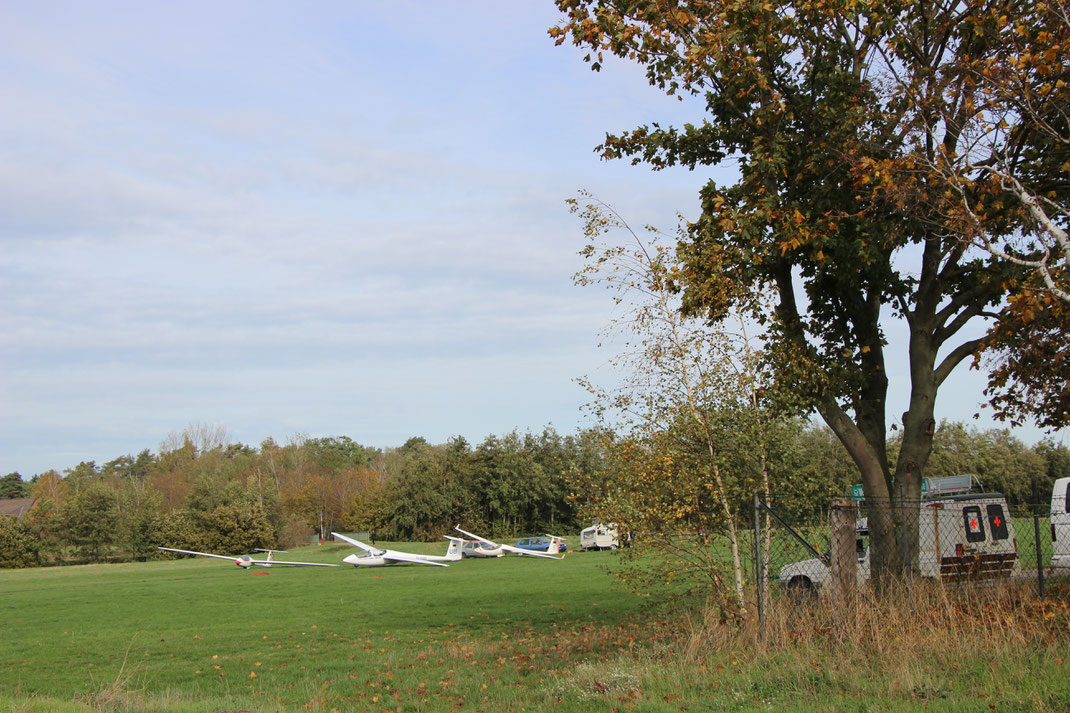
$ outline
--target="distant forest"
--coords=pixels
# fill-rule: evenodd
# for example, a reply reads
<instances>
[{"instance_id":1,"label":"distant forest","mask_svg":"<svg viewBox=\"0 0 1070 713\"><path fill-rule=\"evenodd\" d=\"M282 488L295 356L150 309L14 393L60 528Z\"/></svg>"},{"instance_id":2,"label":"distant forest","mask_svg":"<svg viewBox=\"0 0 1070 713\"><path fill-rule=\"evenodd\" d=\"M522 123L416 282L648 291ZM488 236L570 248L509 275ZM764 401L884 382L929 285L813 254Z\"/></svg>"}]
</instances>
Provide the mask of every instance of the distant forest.
<instances>
[{"instance_id":1,"label":"distant forest","mask_svg":"<svg viewBox=\"0 0 1070 713\"><path fill-rule=\"evenodd\" d=\"M305 544L329 531L375 531L379 540L434 541L460 523L467 529L500 538L542 533L571 534L589 524L585 495L578 487L608 476L604 449L612 433L589 429L564 437L548 427L539 434L514 432L488 437L475 447L459 436L436 446L417 436L394 450L365 447L347 437L295 438L283 446L269 438L256 447L230 442L224 429L198 426L170 436L155 455L148 449L104 463L84 462L60 474L52 470L25 480L16 472L0 478L0 498L35 498L35 507L22 519L0 517L0 567L79 562L144 560L157 555L157 545L230 554ZM937 431L927 477L975 473L987 489L1004 492L1012 504L1047 502L1054 478L1070 476L1070 450L1049 440L1029 447L1006 430L981 430L945 421ZM856 469L830 430L799 420L791 438L778 445L769 464L774 486L774 503L786 508L822 507L859 480Z\"/></svg>"}]
</instances>

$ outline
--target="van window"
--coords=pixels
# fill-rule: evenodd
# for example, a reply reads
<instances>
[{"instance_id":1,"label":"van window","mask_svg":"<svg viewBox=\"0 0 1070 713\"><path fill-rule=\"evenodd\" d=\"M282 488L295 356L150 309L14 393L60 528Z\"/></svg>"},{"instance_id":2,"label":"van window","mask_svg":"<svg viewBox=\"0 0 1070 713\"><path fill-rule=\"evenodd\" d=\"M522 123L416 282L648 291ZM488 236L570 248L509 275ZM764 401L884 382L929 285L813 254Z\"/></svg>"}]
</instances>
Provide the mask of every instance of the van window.
<instances>
[{"instance_id":1,"label":"van window","mask_svg":"<svg viewBox=\"0 0 1070 713\"><path fill-rule=\"evenodd\" d=\"M963 515L967 542L978 542L986 540L980 507L976 506L963 507Z\"/></svg>"},{"instance_id":2,"label":"van window","mask_svg":"<svg viewBox=\"0 0 1070 713\"><path fill-rule=\"evenodd\" d=\"M1008 529L1006 519L1001 504L988 504L986 508L989 524L991 528L992 536L994 540L1003 540L1008 539Z\"/></svg>"}]
</instances>

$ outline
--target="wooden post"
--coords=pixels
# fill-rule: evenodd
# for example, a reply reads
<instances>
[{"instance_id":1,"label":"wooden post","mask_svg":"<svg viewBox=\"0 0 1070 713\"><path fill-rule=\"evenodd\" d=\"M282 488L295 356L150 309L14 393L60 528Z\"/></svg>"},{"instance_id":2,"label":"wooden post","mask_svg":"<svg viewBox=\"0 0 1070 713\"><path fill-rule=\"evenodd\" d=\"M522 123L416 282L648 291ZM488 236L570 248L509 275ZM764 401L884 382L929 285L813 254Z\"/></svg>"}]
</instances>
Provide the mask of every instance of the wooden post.
<instances>
[{"instance_id":1,"label":"wooden post","mask_svg":"<svg viewBox=\"0 0 1070 713\"><path fill-rule=\"evenodd\" d=\"M857 509L851 500L838 499L833 502L830 515L831 521L831 539L830 582L829 593L835 606L843 605L854 593L857 585L857 569L856 530Z\"/></svg>"}]
</instances>

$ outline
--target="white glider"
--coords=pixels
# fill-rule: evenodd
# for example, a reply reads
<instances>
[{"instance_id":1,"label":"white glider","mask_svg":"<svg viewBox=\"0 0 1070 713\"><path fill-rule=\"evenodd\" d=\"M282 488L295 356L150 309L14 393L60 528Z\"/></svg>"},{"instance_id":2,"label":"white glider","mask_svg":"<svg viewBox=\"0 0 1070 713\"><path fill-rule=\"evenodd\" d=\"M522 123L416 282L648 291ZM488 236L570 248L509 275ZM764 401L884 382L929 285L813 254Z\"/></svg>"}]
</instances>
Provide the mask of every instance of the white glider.
<instances>
[{"instance_id":1,"label":"white glider","mask_svg":"<svg viewBox=\"0 0 1070 713\"><path fill-rule=\"evenodd\" d=\"M482 556L488 556L492 557L499 556L507 551L518 555L540 557L558 560L563 559L563 554L560 558L549 552L545 553L536 551L526 550L509 545L497 543L469 532L463 530L457 525L454 529L480 542L480 547ZM560 545L560 538L552 537L553 542L550 547L555 553Z\"/></svg>"},{"instance_id":2,"label":"white glider","mask_svg":"<svg viewBox=\"0 0 1070 713\"><path fill-rule=\"evenodd\" d=\"M214 558L229 560L233 562L238 566L247 569L253 566L269 567L273 565L336 567L340 565L332 564L272 560L272 553L281 553L286 551L259 549L254 551L268 553L267 558L263 560L254 559L248 555L230 556L164 547L158 547L157 550Z\"/></svg>"},{"instance_id":3,"label":"white glider","mask_svg":"<svg viewBox=\"0 0 1070 713\"><path fill-rule=\"evenodd\" d=\"M464 541L459 538L444 536L451 541L446 555L427 555L408 553L387 549L377 548L332 531L333 536L364 550L367 554L356 554L345 557L342 562L356 566L382 566L399 563L407 563L422 564L445 567L447 562L457 561L461 559L461 546Z\"/></svg>"}]
</instances>

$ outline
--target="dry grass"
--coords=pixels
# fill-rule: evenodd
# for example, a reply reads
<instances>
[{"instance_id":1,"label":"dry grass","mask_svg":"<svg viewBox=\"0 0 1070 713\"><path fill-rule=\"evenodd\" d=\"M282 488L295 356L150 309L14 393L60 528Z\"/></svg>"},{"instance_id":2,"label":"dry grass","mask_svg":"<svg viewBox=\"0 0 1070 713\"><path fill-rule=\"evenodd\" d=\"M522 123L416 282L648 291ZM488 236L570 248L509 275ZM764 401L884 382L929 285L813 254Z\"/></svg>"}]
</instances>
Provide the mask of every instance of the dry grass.
<instances>
[{"instance_id":1,"label":"dry grass","mask_svg":"<svg viewBox=\"0 0 1070 713\"><path fill-rule=\"evenodd\" d=\"M1070 587L1064 584L1053 588L1045 599L1037 599L1034 584L965 588L954 588L924 581L909 587L891 587L879 592L866 587L849 596L834 601L826 597L802 599L784 595L772 597L762 629L753 613L741 628L723 625L719 606L708 607L702 618L691 618L688 623L689 635L683 650L686 658L696 658L713 649L743 646L757 653L809 646L831 646L849 653L885 656L893 652L908 653L911 648L958 647L969 641L992 651L1008 652L1039 643L1065 641L1070 633Z\"/></svg>"},{"instance_id":2,"label":"dry grass","mask_svg":"<svg viewBox=\"0 0 1070 713\"><path fill-rule=\"evenodd\" d=\"M130 688L140 668L140 662L128 670L130 650L136 638L136 634L131 640L125 652L119 671L112 681L97 685L94 690L82 693L75 697L76 701L84 704L93 710L102 713L109 713L122 710L136 710L144 706L143 691Z\"/></svg>"},{"instance_id":3,"label":"dry grass","mask_svg":"<svg viewBox=\"0 0 1070 713\"><path fill-rule=\"evenodd\" d=\"M1034 585L1022 585L950 588L935 582L922 582L911 587L893 588L879 592L867 588L839 601L820 602L825 606L801 607L785 599L773 607L767 629L766 642L776 637L787 640L816 642L826 638L850 650L874 650L886 654L914 646L959 647L965 641L974 642L989 651L1013 652L1043 640L1054 641L1057 630L1064 636L1070 629L1070 598L1065 587L1043 600L1037 599Z\"/></svg>"},{"instance_id":4,"label":"dry grass","mask_svg":"<svg viewBox=\"0 0 1070 713\"><path fill-rule=\"evenodd\" d=\"M922 707L943 711L983 709L1035 712L1070 710L1070 690L1064 682L1070 657L1070 587L1056 586L1044 600L1037 599L1035 586L954 589L929 584L879 593L866 589L847 600L801 600L774 595L761 636L754 613L742 626L724 623L720 607L715 605L685 621L676 655L666 657L659 668L663 675L679 667L677 688L692 689L700 680L706 688L686 695L735 707L737 699L759 707L773 704L783 710L862 710L867 702L880 701L885 710L915 710Z\"/></svg>"},{"instance_id":5,"label":"dry grass","mask_svg":"<svg viewBox=\"0 0 1070 713\"><path fill-rule=\"evenodd\" d=\"M835 601L825 597L802 600L786 596L774 596L761 630L754 615L741 628L722 625L717 608L712 606L703 620L692 619L682 651L684 660L697 664L714 652L732 651L752 661L774 661L812 679L815 671L842 681L845 676L865 677L867 671L881 671L881 687L892 694L918 699L945 696L957 672L1019 660L1026 656L1040 655L1062 666L1070 640L1070 586L1056 586L1045 599L1037 599L1035 585L962 588L952 588L929 582L880 592L867 588Z\"/></svg>"}]
</instances>

